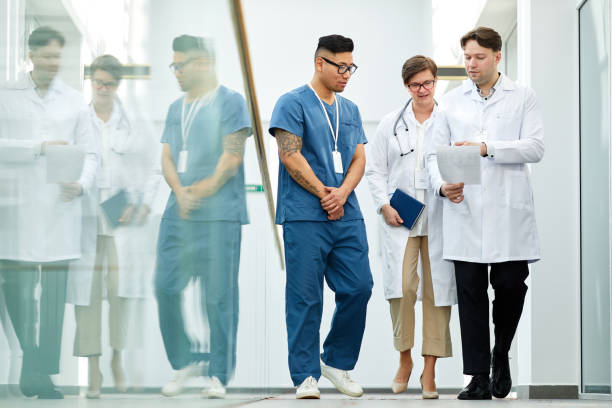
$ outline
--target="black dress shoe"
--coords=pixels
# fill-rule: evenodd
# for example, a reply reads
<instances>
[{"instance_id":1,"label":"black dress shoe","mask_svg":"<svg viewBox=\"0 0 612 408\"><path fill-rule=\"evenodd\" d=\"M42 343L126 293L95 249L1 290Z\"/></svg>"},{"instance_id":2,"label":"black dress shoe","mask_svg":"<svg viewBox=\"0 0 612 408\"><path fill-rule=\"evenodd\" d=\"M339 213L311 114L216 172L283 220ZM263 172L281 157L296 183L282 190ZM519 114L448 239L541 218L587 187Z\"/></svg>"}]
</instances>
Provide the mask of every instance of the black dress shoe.
<instances>
[{"instance_id":1,"label":"black dress shoe","mask_svg":"<svg viewBox=\"0 0 612 408\"><path fill-rule=\"evenodd\" d=\"M492 399L490 388L489 377L485 374L481 374L479 375L474 375L472 379L468 385L462 390L458 396L458 399L463 400L488 400Z\"/></svg>"},{"instance_id":2,"label":"black dress shoe","mask_svg":"<svg viewBox=\"0 0 612 408\"><path fill-rule=\"evenodd\" d=\"M38 382L36 381L37 377L37 373L28 372L22 368L22 371L20 377L19 384L19 388L22 394L27 397L32 397L37 395L38 386Z\"/></svg>"},{"instance_id":3,"label":"black dress shoe","mask_svg":"<svg viewBox=\"0 0 612 408\"><path fill-rule=\"evenodd\" d=\"M510 392L512 385L508 356L507 354L499 354L494 351L492 354L492 365L491 388L492 395L498 398L505 398Z\"/></svg>"}]
</instances>

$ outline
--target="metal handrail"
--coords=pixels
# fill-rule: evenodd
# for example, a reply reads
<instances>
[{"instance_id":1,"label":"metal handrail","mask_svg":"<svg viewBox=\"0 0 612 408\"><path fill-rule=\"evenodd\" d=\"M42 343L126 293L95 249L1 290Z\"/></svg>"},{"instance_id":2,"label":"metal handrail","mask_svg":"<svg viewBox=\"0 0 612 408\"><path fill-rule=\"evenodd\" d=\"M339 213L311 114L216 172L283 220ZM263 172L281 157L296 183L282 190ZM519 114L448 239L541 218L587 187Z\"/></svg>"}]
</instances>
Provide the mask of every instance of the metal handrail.
<instances>
[{"instance_id":1,"label":"metal handrail","mask_svg":"<svg viewBox=\"0 0 612 408\"><path fill-rule=\"evenodd\" d=\"M260 119L258 102L257 101L253 73L248 44L241 0L231 0L230 4L232 11L232 18L234 26L244 80L245 80L245 91L249 104L249 111L251 119L253 131L264 192L267 201L269 214L276 245L278 251L281 268L285 268L283 252L279 234L275 224L275 208L266 156L265 142Z\"/></svg>"}]
</instances>

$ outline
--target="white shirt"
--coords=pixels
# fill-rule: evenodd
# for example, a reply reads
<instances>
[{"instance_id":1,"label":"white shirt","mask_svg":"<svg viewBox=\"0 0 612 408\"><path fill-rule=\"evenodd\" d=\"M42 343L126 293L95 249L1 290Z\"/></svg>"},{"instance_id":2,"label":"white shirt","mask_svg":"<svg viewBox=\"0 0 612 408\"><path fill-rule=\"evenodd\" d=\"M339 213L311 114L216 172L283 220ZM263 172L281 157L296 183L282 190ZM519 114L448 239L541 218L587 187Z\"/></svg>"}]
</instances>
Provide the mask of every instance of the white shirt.
<instances>
[{"instance_id":1,"label":"white shirt","mask_svg":"<svg viewBox=\"0 0 612 408\"><path fill-rule=\"evenodd\" d=\"M411 116L415 123L417 138L415 151L416 157L415 166L413 171L416 172L418 168L422 171L426 171L424 163L424 148L425 136L428 129L432 129L432 117L428 118L425 122L419 123L414 116L414 114L408 116ZM410 232L410 237L423 236L427 236L427 211L424 210L414 227ZM426 203L426 189L415 188L415 198L422 203Z\"/></svg>"}]
</instances>

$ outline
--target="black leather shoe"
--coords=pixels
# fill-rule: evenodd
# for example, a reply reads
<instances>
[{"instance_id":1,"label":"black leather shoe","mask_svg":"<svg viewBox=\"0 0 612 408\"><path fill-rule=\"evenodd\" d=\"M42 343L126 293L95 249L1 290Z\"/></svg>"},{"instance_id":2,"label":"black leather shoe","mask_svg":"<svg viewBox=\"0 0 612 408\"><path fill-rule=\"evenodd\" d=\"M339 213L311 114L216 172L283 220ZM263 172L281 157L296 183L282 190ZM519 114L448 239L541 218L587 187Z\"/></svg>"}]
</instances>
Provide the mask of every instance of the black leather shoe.
<instances>
[{"instance_id":1,"label":"black leather shoe","mask_svg":"<svg viewBox=\"0 0 612 408\"><path fill-rule=\"evenodd\" d=\"M20 377L19 384L19 388L22 394L27 397L32 397L37 394L38 386L36 379L37 375L36 373L28 372L23 367Z\"/></svg>"},{"instance_id":2,"label":"black leather shoe","mask_svg":"<svg viewBox=\"0 0 612 408\"><path fill-rule=\"evenodd\" d=\"M472 379L468 385L462 390L458 396L458 399L463 400L488 400L492 399L492 395L491 395L489 379L488 375L483 374L479 375L474 375Z\"/></svg>"},{"instance_id":3,"label":"black leather shoe","mask_svg":"<svg viewBox=\"0 0 612 408\"><path fill-rule=\"evenodd\" d=\"M508 356L507 354L499 354L494 351L492 354L492 365L491 388L492 395L498 398L505 398L510 392L512 385Z\"/></svg>"}]
</instances>

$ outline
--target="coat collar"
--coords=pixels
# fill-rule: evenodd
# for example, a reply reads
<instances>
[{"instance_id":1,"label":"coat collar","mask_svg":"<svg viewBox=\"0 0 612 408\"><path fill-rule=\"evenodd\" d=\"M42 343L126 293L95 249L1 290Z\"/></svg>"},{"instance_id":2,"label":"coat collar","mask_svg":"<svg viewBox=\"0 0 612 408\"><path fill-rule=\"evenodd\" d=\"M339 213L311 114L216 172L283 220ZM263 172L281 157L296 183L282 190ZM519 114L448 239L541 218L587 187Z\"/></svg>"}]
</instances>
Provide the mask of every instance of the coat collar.
<instances>
[{"instance_id":1,"label":"coat collar","mask_svg":"<svg viewBox=\"0 0 612 408\"><path fill-rule=\"evenodd\" d=\"M510 91L516 89L516 83L509 78L504 74L500 72L500 76L498 88L505 91ZM477 95L477 88L475 84L472 80L468 78L468 79L464 80L462 86L462 91L465 93L475 92Z\"/></svg>"}]
</instances>

